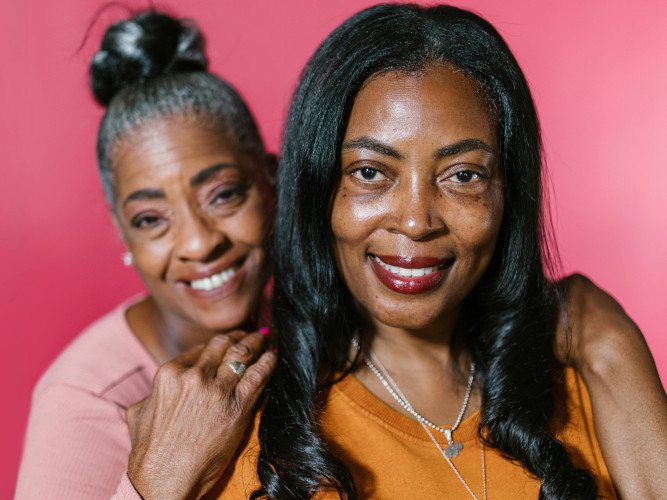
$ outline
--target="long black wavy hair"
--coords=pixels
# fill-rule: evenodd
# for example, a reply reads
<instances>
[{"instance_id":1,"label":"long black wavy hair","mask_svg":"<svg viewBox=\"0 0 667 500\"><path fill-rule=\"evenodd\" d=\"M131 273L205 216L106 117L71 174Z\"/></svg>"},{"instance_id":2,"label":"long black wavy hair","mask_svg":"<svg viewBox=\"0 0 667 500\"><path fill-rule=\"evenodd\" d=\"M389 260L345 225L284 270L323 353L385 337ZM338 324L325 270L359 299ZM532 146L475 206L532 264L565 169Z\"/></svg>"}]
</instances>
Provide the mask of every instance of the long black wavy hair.
<instances>
[{"instance_id":1,"label":"long black wavy hair","mask_svg":"<svg viewBox=\"0 0 667 500\"><path fill-rule=\"evenodd\" d=\"M414 73L437 64L453 65L478 84L498 121L505 199L504 215L492 263L462 306L454 338L454 351L473 359L483 385L480 431L488 429L487 443L516 460L541 481L540 499L595 499L598 490L590 472L575 468L563 444L555 438L550 425L556 406L559 371L552 348L558 295L545 276L544 265L550 262L542 207L541 146L538 120L527 82L504 40L490 24L471 12L447 6L386 5L369 8L348 19L323 42L305 67L292 102L283 139L282 161L279 173L275 253L274 317L277 326L280 357L259 427L260 451L257 471L261 486L252 498L296 499L309 498L322 489L335 489L341 498L356 499L354 480L343 462L332 454L318 428L316 395L338 373L345 372L351 338L362 322L336 266L331 247L330 201L340 179L340 152L350 110L359 88L374 74L391 71Z\"/></svg>"}]
</instances>

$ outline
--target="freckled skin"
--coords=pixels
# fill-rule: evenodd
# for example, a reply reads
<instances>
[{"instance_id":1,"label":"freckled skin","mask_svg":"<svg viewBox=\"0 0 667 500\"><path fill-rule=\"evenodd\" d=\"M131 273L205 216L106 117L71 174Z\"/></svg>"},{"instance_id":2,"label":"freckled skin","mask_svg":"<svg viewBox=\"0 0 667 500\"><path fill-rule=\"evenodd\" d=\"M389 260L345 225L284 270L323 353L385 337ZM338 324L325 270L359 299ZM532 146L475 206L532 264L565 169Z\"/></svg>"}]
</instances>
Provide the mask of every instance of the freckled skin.
<instances>
[{"instance_id":1,"label":"freckled skin","mask_svg":"<svg viewBox=\"0 0 667 500\"><path fill-rule=\"evenodd\" d=\"M332 205L332 227L338 268L359 305L366 312L375 333L397 328L442 336L454 323L460 304L478 281L491 261L503 215L503 180L499 159L496 125L478 91L476 83L448 67L434 66L417 75L391 72L369 79L358 94L352 109L341 152L341 181ZM412 295L403 294L386 287L376 276L369 263L370 255L427 256L454 260L447 277L433 289ZM470 139L481 141L490 148L469 150L446 156L435 155L442 148ZM395 151L400 158L364 147L345 147L361 138L369 138Z\"/></svg>"},{"instance_id":2,"label":"freckled skin","mask_svg":"<svg viewBox=\"0 0 667 500\"><path fill-rule=\"evenodd\" d=\"M137 335L157 358L168 359L193 344L207 341L216 333L239 327L255 311L268 274L268 265L264 244L266 229L272 210L272 198L267 199L267 184L256 162L239 152L237 146L220 133L179 117L149 122L118 143L112 155L116 212L115 221L128 250L132 252L135 266L150 294L149 299L129 311L128 316ZM185 276L222 266L226 268L240 259L245 260L242 282L231 293L213 300L196 300L187 293L181 281ZM221 170L200 185L192 186L191 179L205 169L218 164L231 164L235 167ZM163 198L125 201L131 193L146 189L161 190Z\"/></svg>"}]
</instances>

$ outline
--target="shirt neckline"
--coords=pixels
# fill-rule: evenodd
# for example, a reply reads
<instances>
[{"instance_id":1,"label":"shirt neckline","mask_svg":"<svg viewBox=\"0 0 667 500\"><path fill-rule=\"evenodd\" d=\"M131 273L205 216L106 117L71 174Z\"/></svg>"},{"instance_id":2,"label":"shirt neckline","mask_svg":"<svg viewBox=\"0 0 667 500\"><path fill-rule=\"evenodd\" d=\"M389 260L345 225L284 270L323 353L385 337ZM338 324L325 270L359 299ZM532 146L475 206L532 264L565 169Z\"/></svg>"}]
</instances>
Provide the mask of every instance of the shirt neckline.
<instances>
[{"instance_id":1,"label":"shirt neckline","mask_svg":"<svg viewBox=\"0 0 667 500\"><path fill-rule=\"evenodd\" d=\"M332 391L339 394L351 404L362 410L371 418L390 428L410 436L415 439L433 444L431 439L419 422L398 412L372 393L352 374L349 374L332 386ZM480 410L476 410L473 414L462 420L458 428L452 432L453 442L471 442L478 439L478 429L480 417ZM440 444L447 443L443 433L435 429L428 428Z\"/></svg>"}]
</instances>

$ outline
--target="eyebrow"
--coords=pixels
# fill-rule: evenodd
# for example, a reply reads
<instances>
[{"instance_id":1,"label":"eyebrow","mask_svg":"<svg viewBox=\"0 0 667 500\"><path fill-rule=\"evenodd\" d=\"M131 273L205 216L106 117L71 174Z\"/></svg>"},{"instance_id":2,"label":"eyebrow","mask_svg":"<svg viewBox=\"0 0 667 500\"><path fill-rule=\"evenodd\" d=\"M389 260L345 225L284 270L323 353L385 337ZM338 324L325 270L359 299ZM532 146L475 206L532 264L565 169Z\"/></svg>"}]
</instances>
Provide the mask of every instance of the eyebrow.
<instances>
[{"instance_id":1,"label":"eyebrow","mask_svg":"<svg viewBox=\"0 0 667 500\"><path fill-rule=\"evenodd\" d=\"M471 151L480 150L487 152L493 155L497 155L497 149L478 139L465 139L442 148L437 151L435 155L436 159L444 157L451 156Z\"/></svg>"},{"instance_id":2,"label":"eyebrow","mask_svg":"<svg viewBox=\"0 0 667 500\"><path fill-rule=\"evenodd\" d=\"M239 165L228 163L221 163L206 168L202 170L193 176L190 180L190 187L196 187L204 183L220 171L227 168L237 168Z\"/></svg>"},{"instance_id":3,"label":"eyebrow","mask_svg":"<svg viewBox=\"0 0 667 500\"><path fill-rule=\"evenodd\" d=\"M497 155L497 150L483 141L476 139L464 139L453 144L445 146L437 151L434 155L436 159L440 158L477 150L481 150L489 153L493 155ZM342 150L357 149L367 149L399 160L403 160L403 155L393 148L375 139L365 136L348 141L342 145Z\"/></svg>"},{"instance_id":4,"label":"eyebrow","mask_svg":"<svg viewBox=\"0 0 667 500\"><path fill-rule=\"evenodd\" d=\"M195 187L204 183L218 172L226 168L238 167L234 164L221 163L205 168L193 176L190 181L190 186ZM123 207L132 201L144 200L161 199L167 198L164 192L162 189L149 188L138 190L130 194L123 203Z\"/></svg>"},{"instance_id":5,"label":"eyebrow","mask_svg":"<svg viewBox=\"0 0 667 500\"><path fill-rule=\"evenodd\" d=\"M377 152L377 153L400 160L404 158L398 151L383 143L367 136L357 138L353 139L347 142L342 145L342 150L359 149L365 149Z\"/></svg>"},{"instance_id":6,"label":"eyebrow","mask_svg":"<svg viewBox=\"0 0 667 500\"><path fill-rule=\"evenodd\" d=\"M147 188L145 189L138 190L128 195L123 204L124 208L129 202L139 200L163 199L166 198L164 191L160 189Z\"/></svg>"}]
</instances>

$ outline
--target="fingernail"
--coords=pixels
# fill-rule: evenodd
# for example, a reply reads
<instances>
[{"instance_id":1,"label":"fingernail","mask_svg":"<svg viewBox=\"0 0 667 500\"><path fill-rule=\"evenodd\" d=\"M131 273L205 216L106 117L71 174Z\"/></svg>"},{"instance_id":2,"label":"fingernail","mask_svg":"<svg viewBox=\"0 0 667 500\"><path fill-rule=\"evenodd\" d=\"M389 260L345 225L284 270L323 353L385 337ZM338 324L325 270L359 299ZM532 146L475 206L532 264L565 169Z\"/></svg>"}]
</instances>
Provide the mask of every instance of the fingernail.
<instances>
[{"instance_id":1,"label":"fingernail","mask_svg":"<svg viewBox=\"0 0 667 500\"><path fill-rule=\"evenodd\" d=\"M269 328L267 327L262 327L258 330L260 334L264 335L268 335L270 332Z\"/></svg>"},{"instance_id":2,"label":"fingernail","mask_svg":"<svg viewBox=\"0 0 667 500\"><path fill-rule=\"evenodd\" d=\"M276 348L274 348L273 351L274 353L278 353L278 349Z\"/></svg>"}]
</instances>

